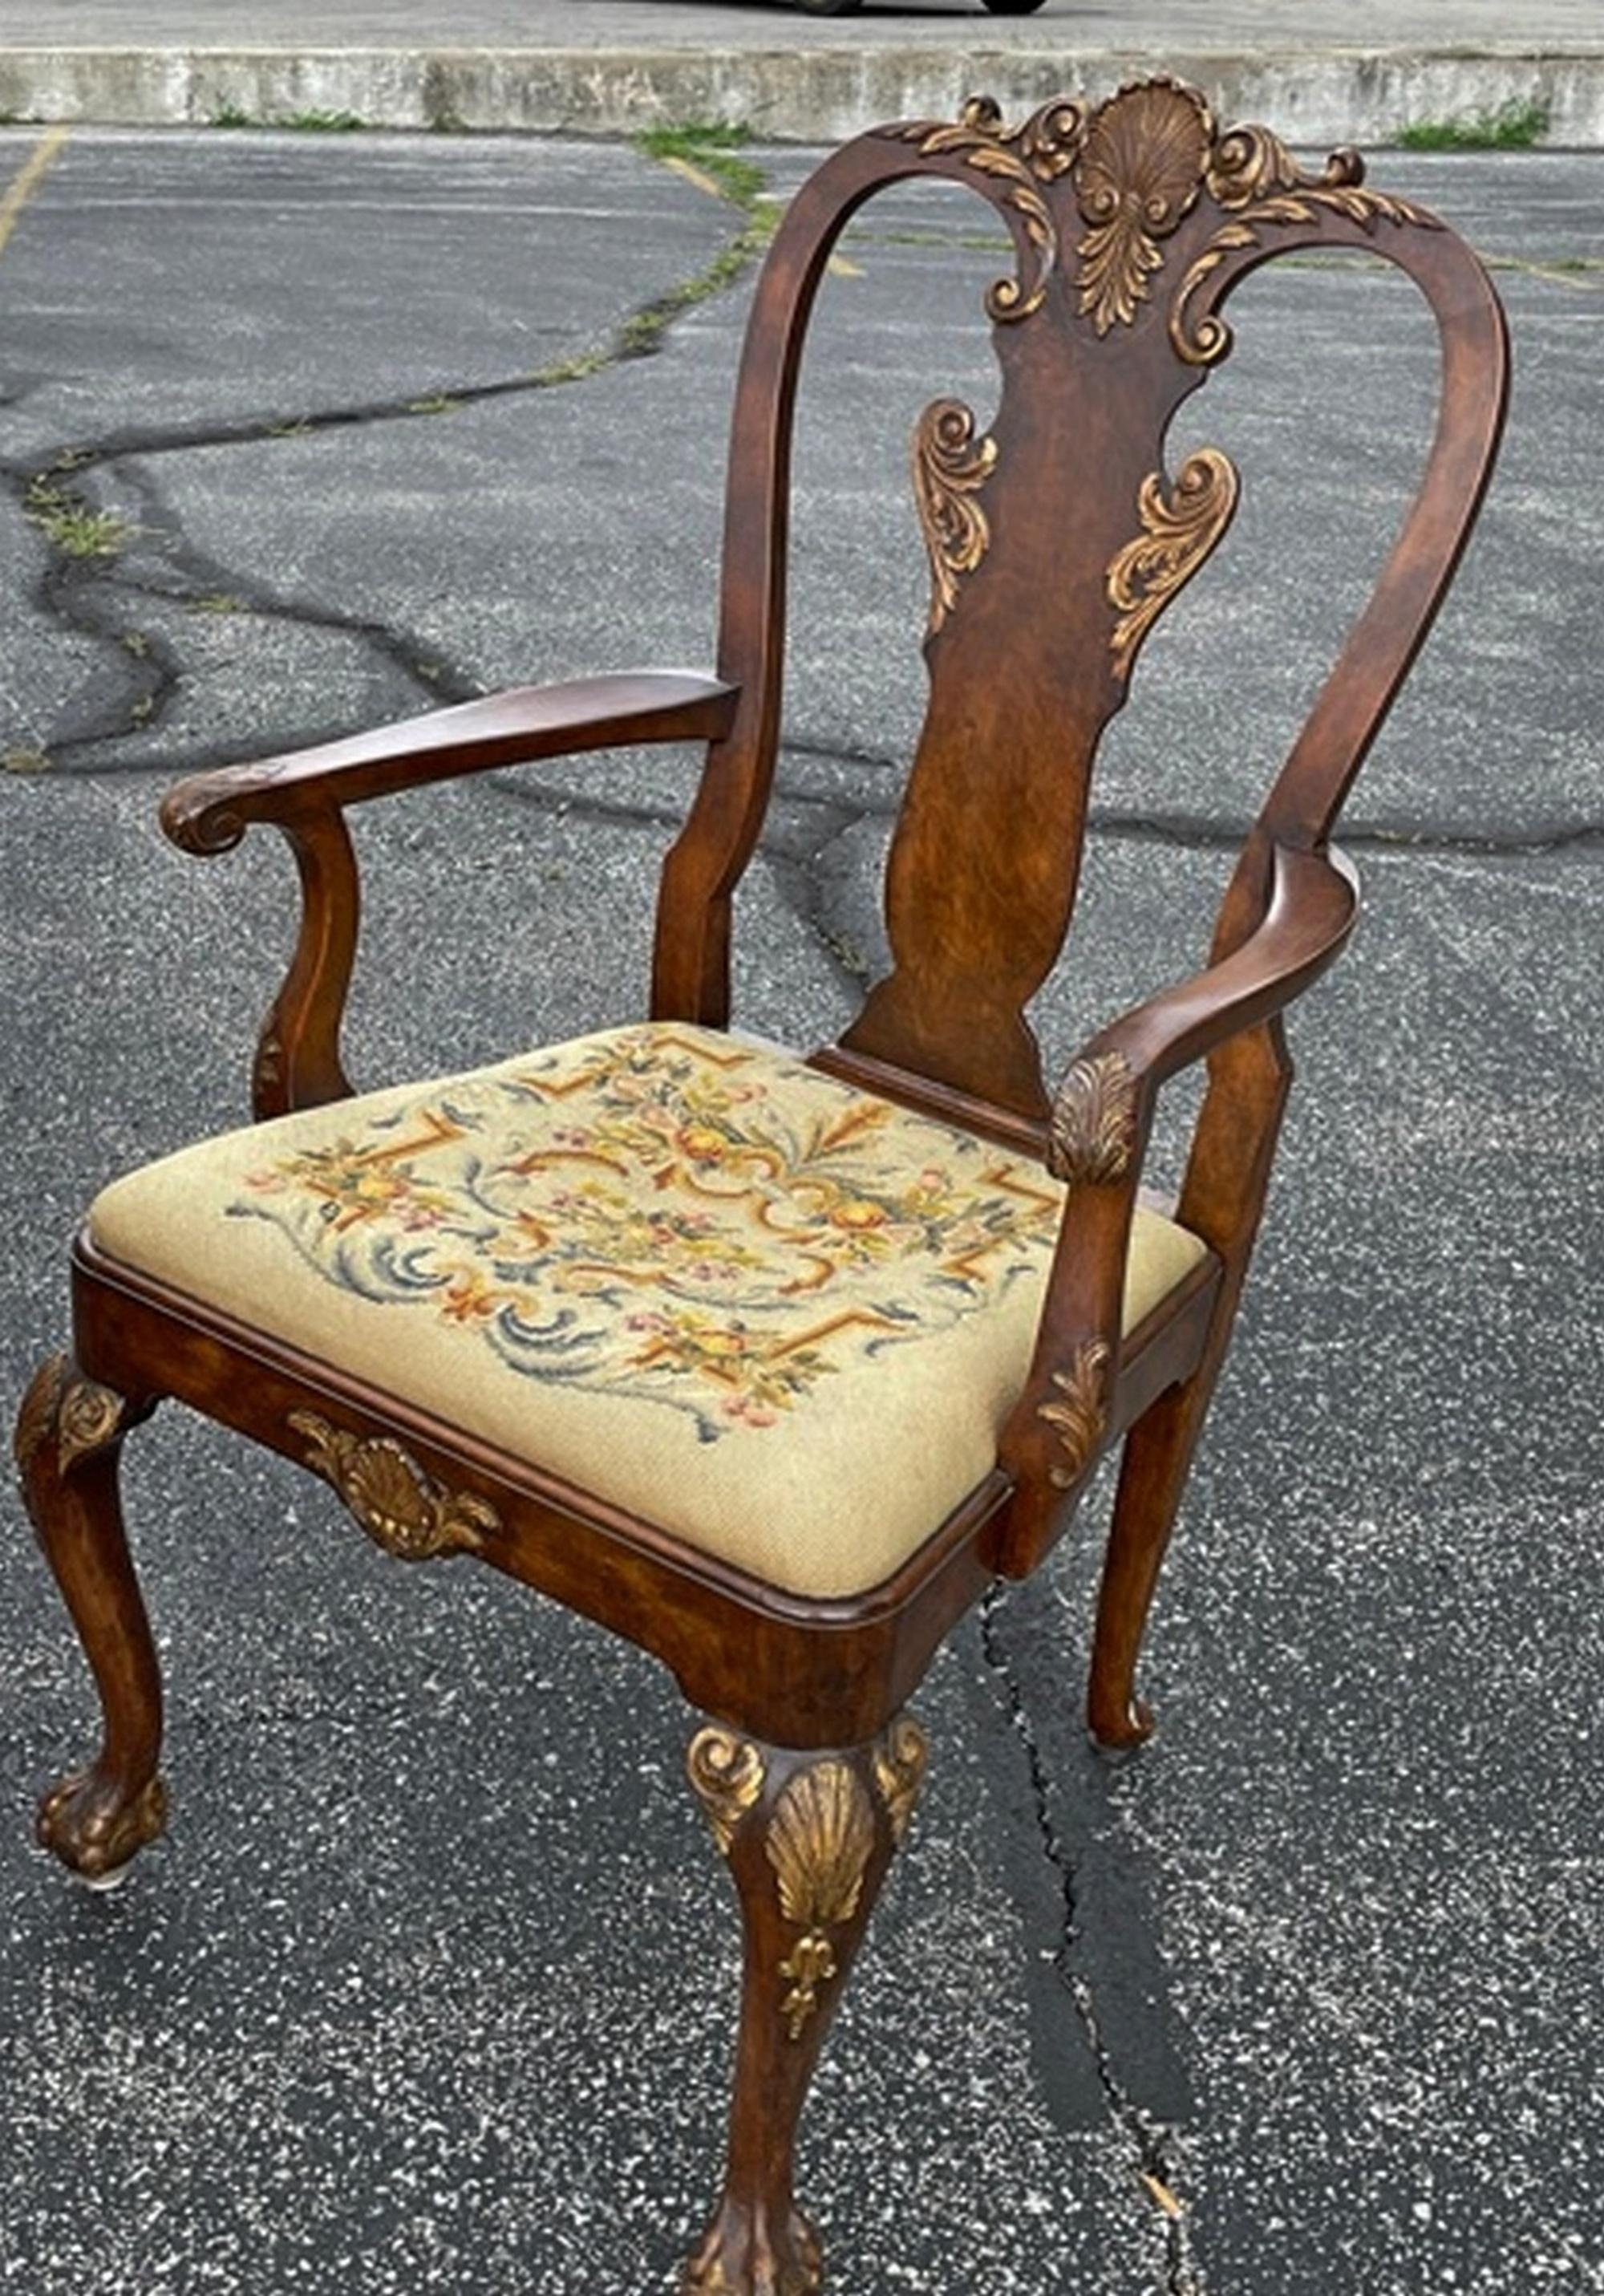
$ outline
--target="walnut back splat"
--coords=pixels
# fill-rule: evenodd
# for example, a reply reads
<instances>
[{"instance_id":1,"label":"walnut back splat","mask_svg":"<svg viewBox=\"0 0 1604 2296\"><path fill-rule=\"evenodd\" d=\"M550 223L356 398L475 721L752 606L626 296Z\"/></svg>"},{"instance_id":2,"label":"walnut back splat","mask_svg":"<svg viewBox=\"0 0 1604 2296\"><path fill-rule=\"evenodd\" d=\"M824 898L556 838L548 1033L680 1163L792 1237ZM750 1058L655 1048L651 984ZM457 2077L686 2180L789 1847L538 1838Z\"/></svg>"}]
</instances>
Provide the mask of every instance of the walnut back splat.
<instances>
[{"instance_id":1,"label":"walnut back splat","mask_svg":"<svg viewBox=\"0 0 1604 2296\"><path fill-rule=\"evenodd\" d=\"M1002 382L997 414L984 437L961 401L933 400L912 441L912 485L931 564L928 711L891 850L886 902L894 965L841 1040L846 1052L944 1085L1019 1119L1044 1120L1049 1101L1025 1007L1052 966L1072 917L1093 758L1150 627L1223 537L1239 498L1235 469L1214 449L1166 470L1164 444L1174 412L1231 348L1222 307L1242 276L1273 257L1318 245L1387 255L1416 278L1444 323L1449 362L1469 371L1499 338L1497 313L1475 260L1421 209L1365 187L1357 155L1341 152L1311 175L1264 128L1222 132L1200 94L1162 78L1125 89L1099 107L1060 99L1014 128L980 98L954 123L896 123L855 140L822 168L792 203L765 272L748 333L731 466L720 668L744 698L667 875L659 939L659 1011L687 1017L724 1018L729 894L760 824L779 729L791 412L801 344L819 278L845 222L886 185L926 174L957 181L994 208L1013 240L1017 265L986 296ZM1310 840L1324 834L1450 572L1471 509L1456 483L1457 517L1405 537L1367 618L1369 676L1343 709L1329 694L1318 777L1299 780L1290 826ZM1498 390L1483 390L1471 451L1485 455L1500 415Z\"/></svg>"}]
</instances>

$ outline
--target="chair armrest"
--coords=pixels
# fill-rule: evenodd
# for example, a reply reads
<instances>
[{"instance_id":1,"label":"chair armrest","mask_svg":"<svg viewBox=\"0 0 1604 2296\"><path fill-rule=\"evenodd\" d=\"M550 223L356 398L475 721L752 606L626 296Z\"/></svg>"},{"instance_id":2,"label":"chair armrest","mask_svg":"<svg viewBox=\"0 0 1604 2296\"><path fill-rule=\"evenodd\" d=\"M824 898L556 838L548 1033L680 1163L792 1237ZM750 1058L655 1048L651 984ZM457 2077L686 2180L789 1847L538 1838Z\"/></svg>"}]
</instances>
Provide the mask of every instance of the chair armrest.
<instances>
[{"instance_id":1,"label":"chair armrest","mask_svg":"<svg viewBox=\"0 0 1604 2296\"><path fill-rule=\"evenodd\" d=\"M1351 933L1358 915L1358 882L1346 857L1330 849L1322 852L1277 846L1273 849L1273 888L1263 921L1232 955L1128 1012L1091 1039L1069 1066L1054 1097L1047 1161L1056 1177L1076 1184L1112 1180L1140 1159L1157 1089L1166 1079L1223 1042L1282 1010L1335 959Z\"/></svg>"},{"instance_id":2,"label":"chair armrest","mask_svg":"<svg viewBox=\"0 0 1604 2296\"><path fill-rule=\"evenodd\" d=\"M270 822L284 834L296 857L301 889L300 927L291 964L260 1031L252 1077L252 1107L257 1120L345 1097L353 1090L341 1062L338 1041L358 940L359 892L356 857L343 815L346 807L401 790L495 767L618 746L720 738L732 720L740 689L693 673L662 671L517 689L350 738L192 776L169 791L161 808L162 827L174 843L192 853L215 856L236 847L251 822Z\"/></svg>"},{"instance_id":3,"label":"chair armrest","mask_svg":"<svg viewBox=\"0 0 1604 2296\"><path fill-rule=\"evenodd\" d=\"M691 672L652 671L514 689L342 740L192 776L171 790L161 806L162 828L176 845L207 855L231 849L253 820L286 824L410 787L499 767L628 744L718 737L732 720L739 689Z\"/></svg>"}]
</instances>

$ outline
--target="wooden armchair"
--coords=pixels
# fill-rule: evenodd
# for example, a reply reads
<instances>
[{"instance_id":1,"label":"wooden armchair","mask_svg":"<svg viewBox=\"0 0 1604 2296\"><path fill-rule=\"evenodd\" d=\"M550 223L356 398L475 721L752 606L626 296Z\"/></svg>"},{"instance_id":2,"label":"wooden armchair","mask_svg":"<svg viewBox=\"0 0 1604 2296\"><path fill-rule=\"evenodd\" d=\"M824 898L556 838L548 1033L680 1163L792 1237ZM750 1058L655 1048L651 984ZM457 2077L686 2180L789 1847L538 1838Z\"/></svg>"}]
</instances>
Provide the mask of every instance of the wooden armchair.
<instances>
[{"instance_id":1,"label":"wooden armchair","mask_svg":"<svg viewBox=\"0 0 1604 2296\"><path fill-rule=\"evenodd\" d=\"M372 1538L402 1558L469 1555L572 1606L656 1653L703 1713L688 1771L741 1894L747 1955L726 2184L682 2286L708 2296L793 2296L821 2284L818 2242L791 2199L793 2134L822 2038L921 1781L926 1740L904 1710L939 1642L996 1575L1029 1573L1064 1530L1095 1462L1125 1439L1091 1667L1090 1726L1111 1746L1145 1734L1133 1675L1149 1600L1247 1272L1290 1075L1280 1013L1341 949L1356 916L1354 877L1327 842L1344 798L1441 599L1478 506L1502 421L1505 337L1492 286L1465 244L1417 206L1367 189L1349 152L1307 175L1263 128L1221 133L1199 94L1158 79L1093 107L1062 99L1014 128L978 100L953 124L895 124L857 137L822 165L790 207L757 284L741 370L730 466L718 675L651 673L507 693L394 728L187 781L165 803L168 834L196 855L221 855L262 822L290 840L304 893L299 941L255 1056L254 1125L119 1179L93 1205L73 1255L74 1354L45 1364L22 1403L16 1443L31 1517L85 1644L105 1708L100 1754L44 1800L40 1839L84 1877L105 1881L163 1826L159 1669L119 1514L119 1447L160 1398L176 1398L320 1474ZM1208 967L1102 1029L1049 1089L1023 1010L1059 952L1074 903L1093 757L1153 620L1223 537L1238 497L1232 465L1207 448L1166 473L1169 420L1232 345L1221 307L1256 266L1312 247L1385 257L1416 281L1441 329L1442 413L1420 490L1371 598L1253 827L1221 911ZM1018 267L988 292L1002 396L988 436L959 402L937 399L916 427L912 480L930 560L929 707L888 865L890 970L838 1044L801 1055L728 1032L731 898L762 827L780 728L790 445L798 364L814 290L843 224L882 186L933 174L988 200L1011 233ZM462 1075L353 1098L338 1048L358 913L346 808L421 783L621 744L706 741L700 788L661 878L651 1019ZM1206 1058L1208 1078L1178 1205L1158 1210L1137 1196L1155 1098L1168 1078Z\"/></svg>"}]
</instances>

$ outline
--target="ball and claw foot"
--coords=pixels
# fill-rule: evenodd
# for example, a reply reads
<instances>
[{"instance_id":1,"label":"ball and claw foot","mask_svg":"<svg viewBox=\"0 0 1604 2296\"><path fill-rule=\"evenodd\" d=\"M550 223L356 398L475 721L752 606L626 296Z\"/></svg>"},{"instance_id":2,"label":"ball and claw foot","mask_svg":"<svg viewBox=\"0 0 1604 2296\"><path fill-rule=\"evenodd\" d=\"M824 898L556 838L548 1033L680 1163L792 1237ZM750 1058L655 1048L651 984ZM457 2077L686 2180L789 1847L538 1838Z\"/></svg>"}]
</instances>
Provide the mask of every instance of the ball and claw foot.
<instances>
[{"instance_id":1,"label":"ball and claw foot","mask_svg":"<svg viewBox=\"0 0 1604 2296\"><path fill-rule=\"evenodd\" d=\"M46 1795L39 1808L36 1827L38 1841L62 1861L76 1876L92 1887L103 1890L114 1887L138 1850L160 1835L166 1825L168 1803L165 1782L153 1775L131 1800L124 1797L111 1782L101 1780L91 1771L69 1776Z\"/></svg>"},{"instance_id":2,"label":"ball and claw foot","mask_svg":"<svg viewBox=\"0 0 1604 2296\"><path fill-rule=\"evenodd\" d=\"M705 2239L687 2266L679 2296L815 2296L822 2284L822 2252L814 2228L793 2208L784 2226L772 2231L766 2218L725 2206L719 2210Z\"/></svg>"}]
</instances>

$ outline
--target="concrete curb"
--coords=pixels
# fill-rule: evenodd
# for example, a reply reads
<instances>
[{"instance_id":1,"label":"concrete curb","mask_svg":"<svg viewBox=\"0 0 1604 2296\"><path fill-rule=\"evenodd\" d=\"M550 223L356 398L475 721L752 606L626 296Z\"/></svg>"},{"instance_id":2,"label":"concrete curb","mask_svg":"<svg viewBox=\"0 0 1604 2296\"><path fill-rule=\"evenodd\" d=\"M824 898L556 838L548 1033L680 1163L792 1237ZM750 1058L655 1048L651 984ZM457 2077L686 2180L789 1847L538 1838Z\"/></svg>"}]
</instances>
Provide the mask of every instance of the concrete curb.
<instances>
[{"instance_id":1,"label":"concrete curb","mask_svg":"<svg viewBox=\"0 0 1604 2296\"><path fill-rule=\"evenodd\" d=\"M0 115L24 121L209 126L229 115L269 126L313 113L351 113L370 127L621 135L659 119L743 120L764 140L831 143L882 119L952 116L965 94L989 92L1011 113L1026 112L1059 88L1104 94L1122 80L1162 69L1206 88L1223 118L1268 118L1294 142L1386 144L1402 126L1537 102L1548 111L1548 145L1604 149L1604 49L1538 53L1512 46L1475 50L1290 50L1252 53L1076 48L1041 45L663 50L356 49L291 52L250 49L0 48Z\"/></svg>"}]
</instances>

